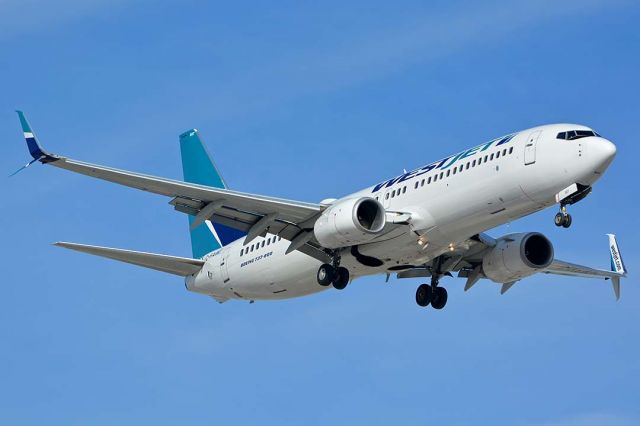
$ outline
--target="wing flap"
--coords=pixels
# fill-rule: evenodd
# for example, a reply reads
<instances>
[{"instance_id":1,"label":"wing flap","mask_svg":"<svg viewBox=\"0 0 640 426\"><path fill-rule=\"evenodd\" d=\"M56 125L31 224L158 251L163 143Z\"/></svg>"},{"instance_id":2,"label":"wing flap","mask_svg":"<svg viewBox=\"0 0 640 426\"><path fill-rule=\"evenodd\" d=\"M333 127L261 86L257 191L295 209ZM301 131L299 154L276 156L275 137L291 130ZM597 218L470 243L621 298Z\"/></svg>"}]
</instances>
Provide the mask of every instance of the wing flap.
<instances>
[{"instance_id":1,"label":"wing flap","mask_svg":"<svg viewBox=\"0 0 640 426\"><path fill-rule=\"evenodd\" d=\"M73 250L107 258L172 274L180 276L187 276L198 272L204 264L203 260L188 258L165 255L143 252L81 244L65 242L58 242L53 245Z\"/></svg>"}]
</instances>

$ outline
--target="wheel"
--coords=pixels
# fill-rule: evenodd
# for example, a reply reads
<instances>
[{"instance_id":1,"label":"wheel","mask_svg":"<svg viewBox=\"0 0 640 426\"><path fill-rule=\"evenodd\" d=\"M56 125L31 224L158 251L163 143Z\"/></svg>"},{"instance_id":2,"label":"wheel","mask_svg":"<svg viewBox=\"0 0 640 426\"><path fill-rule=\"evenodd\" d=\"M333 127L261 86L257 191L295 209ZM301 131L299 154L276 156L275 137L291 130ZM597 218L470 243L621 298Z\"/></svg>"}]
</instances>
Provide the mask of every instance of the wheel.
<instances>
[{"instance_id":1,"label":"wheel","mask_svg":"<svg viewBox=\"0 0 640 426\"><path fill-rule=\"evenodd\" d=\"M335 276L333 283L334 288L335 288L339 290L345 289L349 282L349 272L346 268L342 267L339 267Z\"/></svg>"},{"instance_id":2,"label":"wheel","mask_svg":"<svg viewBox=\"0 0 640 426\"><path fill-rule=\"evenodd\" d=\"M434 309L443 309L447 302L448 296L446 289L442 287L437 287L434 289L433 298L431 304Z\"/></svg>"},{"instance_id":3,"label":"wheel","mask_svg":"<svg viewBox=\"0 0 640 426\"><path fill-rule=\"evenodd\" d=\"M562 226L565 220L565 216L563 213L559 212L555 215L554 220L555 225L559 227Z\"/></svg>"},{"instance_id":4,"label":"wheel","mask_svg":"<svg viewBox=\"0 0 640 426\"><path fill-rule=\"evenodd\" d=\"M318 270L317 275L317 280L319 284L323 286L327 286L331 284L335 277L336 273L335 269L332 265L326 264L322 264Z\"/></svg>"},{"instance_id":5,"label":"wheel","mask_svg":"<svg viewBox=\"0 0 640 426\"><path fill-rule=\"evenodd\" d=\"M419 306L424 307L428 306L432 300L432 287L427 284L421 284L416 291L416 302Z\"/></svg>"},{"instance_id":6,"label":"wheel","mask_svg":"<svg viewBox=\"0 0 640 426\"><path fill-rule=\"evenodd\" d=\"M568 228L571 226L572 222L572 218L570 214L566 214L563 219L563 221L562 225L564 228Z\"/></svg>"}]
</instances>

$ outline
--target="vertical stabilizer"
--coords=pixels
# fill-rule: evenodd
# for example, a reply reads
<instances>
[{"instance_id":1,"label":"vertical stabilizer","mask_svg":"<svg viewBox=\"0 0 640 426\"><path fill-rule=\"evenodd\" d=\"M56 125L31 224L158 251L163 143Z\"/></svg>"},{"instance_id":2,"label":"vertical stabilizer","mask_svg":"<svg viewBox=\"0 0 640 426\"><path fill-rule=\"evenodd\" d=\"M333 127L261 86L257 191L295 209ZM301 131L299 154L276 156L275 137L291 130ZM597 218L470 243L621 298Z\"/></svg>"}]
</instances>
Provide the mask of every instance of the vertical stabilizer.
<instances>
[{"instance_id":1,"label":"vertical stabilizer","mask_svg":"<svg viewBox=\"0 0 640 426\"><path fill-rule=\"evenodd\" d=\"M180 143L184 181L209 186L216 188L227 189L226 184L201 140L197 129L192 129L180 135ZM192 250L194 258L200 258L245 235L243 232L207 220L192 229L191 225L195 220L194 216L189 216Z\"/></svg>"}]
</instances>

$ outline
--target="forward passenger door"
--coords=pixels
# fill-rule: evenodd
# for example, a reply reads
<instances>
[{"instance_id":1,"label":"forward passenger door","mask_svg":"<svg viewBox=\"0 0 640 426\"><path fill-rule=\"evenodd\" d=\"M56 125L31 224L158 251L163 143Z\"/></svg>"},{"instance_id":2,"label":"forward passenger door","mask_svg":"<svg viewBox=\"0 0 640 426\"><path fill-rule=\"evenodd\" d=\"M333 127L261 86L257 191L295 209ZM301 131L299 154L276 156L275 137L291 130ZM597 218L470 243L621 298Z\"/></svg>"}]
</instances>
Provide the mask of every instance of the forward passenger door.
<instances>
[{"instance_id":1,"label":"forward passenger door","mask_svg":"<svg viewBox=\"0 0 640 426\"><path fill-rule=\"evenodd\" d=\"M536 159L536 147L537 143L542 131L535 131L530 134L525 144L524 161L525 165L529 165L535 163Z\"/></svg>"}]
</instances>

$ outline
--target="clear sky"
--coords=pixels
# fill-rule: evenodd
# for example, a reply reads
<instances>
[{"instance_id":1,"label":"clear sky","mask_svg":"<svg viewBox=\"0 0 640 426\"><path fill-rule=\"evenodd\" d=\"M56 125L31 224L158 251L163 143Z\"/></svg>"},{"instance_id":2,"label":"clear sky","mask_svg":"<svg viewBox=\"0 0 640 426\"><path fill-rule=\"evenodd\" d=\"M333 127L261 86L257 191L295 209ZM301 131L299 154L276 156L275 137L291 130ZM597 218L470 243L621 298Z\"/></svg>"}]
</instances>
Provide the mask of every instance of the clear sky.
<instances>
[{"instance_id":1,"label":"clear sky","mask_svg":"<svg viewBox=\"0 0 640 426\"><path fill-rule=\"evenodd\" d=\"M616 304L608 282L541 275L524 280L501 297L498 284L483 281L466 294L463 280L445 279L450 301L442 312L418 308L413 299L418 281L372 277L355 281L349 288L282 302L218 304L210 298L186 292L180 278L54 247L50 243L61 240L189 256L187 217L172 210L165 198L38 165L2 182L3 288L0 298L0 424L112 425L117 424L361 424L640 425L640 318L638 205L640 9L637 2L604 0L459 2L455 1L250 2L69 0L55 1L0 1L0 107L1 169L6 176L29 160L14 110L24 108L41 140L51 151L82 160L180 179L178 133L198 127L232 189L313 202L345 194L500 135L553 121L588 124L617 144L618 156L591 196L570 209L575 221L569 230L553 227L551 209L491 231L494 236L516 231L542 231L554 242L557 258L608 268L607 231L616 233L631 276L623 282L622 300Z\"/></svg>"}]
</instances>

